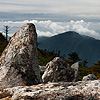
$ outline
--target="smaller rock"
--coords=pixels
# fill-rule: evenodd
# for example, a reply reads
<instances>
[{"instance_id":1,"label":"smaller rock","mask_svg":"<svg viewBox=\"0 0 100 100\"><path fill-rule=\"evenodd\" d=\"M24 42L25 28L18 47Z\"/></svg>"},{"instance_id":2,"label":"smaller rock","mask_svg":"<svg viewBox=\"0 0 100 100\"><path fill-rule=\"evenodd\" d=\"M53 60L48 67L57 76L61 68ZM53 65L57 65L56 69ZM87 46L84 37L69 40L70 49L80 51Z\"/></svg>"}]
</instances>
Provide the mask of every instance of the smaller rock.
<instances>
[{"instance_id":1,"label":"smaller rock","mask_svg":"<svg viewBox=\"0 0 100 100\"><path fill-rule=\"evenodd\" d=\"M93 80L97 80L97 77L95 75L91 74L88 75L83 77L82 81L86 81Z\"/></svg>"},{"instance_id":2,"label":"smaller rock","mask_svg":"<svg viewBox=\"0 0 100 100\"><path fill-rule=\"evenodd\" d=\"M79 62L74 63L71 67L74 71L75 73L74 72L74 77L73 82L74 82L78 81L79 77Z\"/></svg>"},{"instance_id":3,"label":"smaller rock","mask_svg":"<svg viewBox=\"0 0 100 100\"><path fill-rule=\"evenodd\" d=\"M44 83L49 82L57 82L62 81L65 82L63 81L70 82L73 80L74 76L74 70L64 61L59 57L56 57L46 65L47 68L42 77L43 82L46 82Z\"/></svg>"}]
</instances>

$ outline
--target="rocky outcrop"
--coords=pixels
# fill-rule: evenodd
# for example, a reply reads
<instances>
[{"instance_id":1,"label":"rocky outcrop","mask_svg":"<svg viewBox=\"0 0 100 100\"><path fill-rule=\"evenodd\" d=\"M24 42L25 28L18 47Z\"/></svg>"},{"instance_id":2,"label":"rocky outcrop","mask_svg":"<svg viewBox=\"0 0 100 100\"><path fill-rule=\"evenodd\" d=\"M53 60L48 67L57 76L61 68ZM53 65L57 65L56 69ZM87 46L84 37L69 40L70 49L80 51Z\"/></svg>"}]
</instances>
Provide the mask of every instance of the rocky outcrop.
<instances>
[{"instance_id":1,"label":"rocky outcrop","mask_svg":"<svg viewBox=\"0 0 100 100\"><path fill-rule=\"evenodd\" d=\"M22 86L25 85L31 85L40 83L40 73L38 64L37 49L37 35L35 27L33 24L29 23L30 24L26 24L19 29L13 36L10 41L8 45L2 54L2 56L0 58L0 85L2 88L11 87L22 85Z\"/></svg>"},{"instance_id":2,"label":"rocky outcrop","mask_svg":"<svg viewBox=\"0 0 100 100\"><path fill-rule=\"evenodd\" d=\"M100 80L96 80L94 81L87 81L71 82L58 82L54 83L42 84L31 86L21 86L10 88L4 89L2 92L1 90L1 94L0 98L4 98L3 97L5 94L5 98L10 96L11 100L100 100Z\"/></svg>"},{"instance_id":3,"label":"rocky outcrop","mask_svg":"<svg viewBox=\"0 0 100 100\"><path fill-rule=\"evenodd\" d=\"M44 83L49 82L55 82L64 81L69 82L73 81L74 77L74 70L65 62L59 57L56 57L46 65L47 68L42 77L43 82L46 82Z\"/></svg>"},{"instance_id":4,"label":"rocky outcrop","mask_svg":"<svg viewBox=\"0 0 100 100\"><path fill-rule=\"evenodd\" d=\"M95 75L91 74L88 75L83 77L82 81L86 81L93 80L97 80L97 77Z\"/></svg>"},{"instance_id":5,"label":"rocky outcrop","mask_svg":"<svg viewBox=\"0 0 100 100\"><path fill-rule=\"evenodd\" d=\"M78 81L79 77L79 69L80 65L79 67L79 62L74 63L71 67L74 71L74 75L73 82L74 82Z\"/></svg>"}]
</instances>

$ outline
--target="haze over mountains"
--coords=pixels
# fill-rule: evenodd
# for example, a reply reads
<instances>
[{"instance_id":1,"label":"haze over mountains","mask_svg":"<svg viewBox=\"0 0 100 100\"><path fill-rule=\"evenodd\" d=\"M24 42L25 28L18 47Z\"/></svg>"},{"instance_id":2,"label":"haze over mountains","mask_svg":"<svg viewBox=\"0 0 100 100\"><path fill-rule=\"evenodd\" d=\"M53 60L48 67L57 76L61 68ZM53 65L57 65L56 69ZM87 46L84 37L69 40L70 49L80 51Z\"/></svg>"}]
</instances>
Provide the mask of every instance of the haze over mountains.
<instances>
[{"instance_id":1,"label":"haze over mountains","mask_svg":"<svg viewBox=\"0 0 100 100\"><path fill-rule=\"evenodd\" d=\"M40 36L48 36L48 37L56 35L60 33L62 33L68 31L74 31L79 33L83 35L85 35L96 38L96 39L100 39L100 23L99 25L100 19L98 18L87 18L87 17L85 18L76 16L72 17L74 16L71 14L62 14L44 13L46 14L42 13L30 13L32 14L28 13L24 14L25 13L18 14L20 13L14 13L8 12L10 13L4 12L0 12L0 32L4 32L4 26L6 25L10 26L10 30L8 35L11 36L24 24L27 23L34 23L36 26L37 32L39 37ZM76 15L78 14L73 14Z\"/></svg>"},{"instance_id":2,"label":"haze over mountains","mask_svg":"<svg viewBox=\"0 0 100 100\"><path fill-rule=\"evenodd\" d=\"M85 36L86 35L81 35L73 31L68 31L70 32L67 32L57 35L50 37L46 37L48 38L44 37L38 39L39 43L38 47L41 49L45 49L51 51L55 50L54 51L60 50L61 51L61 55L64 55L65 54L67 58L67 54L73 52L77 52L80 58L84 60L87 59L89 65L93 65L91 64L98 62L96 61L100 60L100 49L99 44L100 46L100 40L97 40L91 37Z\"/></svg>"}]
</instances>

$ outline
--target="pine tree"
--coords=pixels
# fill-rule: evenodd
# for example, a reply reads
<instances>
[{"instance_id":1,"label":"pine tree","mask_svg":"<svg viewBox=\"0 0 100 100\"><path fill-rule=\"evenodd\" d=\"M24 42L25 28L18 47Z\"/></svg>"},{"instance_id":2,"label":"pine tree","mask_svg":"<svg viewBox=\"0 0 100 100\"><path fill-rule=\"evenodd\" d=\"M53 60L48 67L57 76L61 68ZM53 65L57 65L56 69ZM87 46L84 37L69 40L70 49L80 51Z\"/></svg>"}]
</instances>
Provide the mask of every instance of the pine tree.
<instances>
[{"instance_id":1,"label":"pine tree","mask_svg":"<svg viewBox=\"0 0 100 100\"><path fill-rule=\"evenodd\" d=\"M73 63L72 64L81 60L76 52L72 52L68 54L69 58L68 56L69 62Z\"/></svg>"}]
</instances>

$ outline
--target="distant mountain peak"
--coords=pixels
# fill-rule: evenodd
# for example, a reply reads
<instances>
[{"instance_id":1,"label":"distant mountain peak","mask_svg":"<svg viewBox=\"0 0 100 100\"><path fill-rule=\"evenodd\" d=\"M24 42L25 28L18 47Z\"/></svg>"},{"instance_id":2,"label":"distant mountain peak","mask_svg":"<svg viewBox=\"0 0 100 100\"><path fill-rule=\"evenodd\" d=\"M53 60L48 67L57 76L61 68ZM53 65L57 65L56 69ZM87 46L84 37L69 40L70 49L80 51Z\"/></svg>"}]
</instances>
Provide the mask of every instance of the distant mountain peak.
<instances>
[{"instance_id":1,"label":"distant mountain peak","mask_svg":"<svg viewBox=\"0 0 100 100\"><path fill-rule=\"evenodd\" d=\"M71 52L75 52L79 54L80 58L84 60L85 59L87 59L90 65L91 64L92 64L98 61L99 59L100 61L100 49L99 44L100 46L100 40L98 40L94 38L88 36L82 35L76 32L72 31L67 31L69 32L65 32L51 37L49 37L43 41L40 41L39 48L42 49L46 49L50 51L55 51L59 50L61 51L61 55L67 54L66 55L66 56Z\"/></svg>"},{"instance_id":2,"label":"distant mountain peak","mask_svg":"<svg viewBox=\"0 0 100 100\"><path fill-rule=\"evenodd\" d=\"M66 31L66 32L58 34L59 35L80 35L80 34L74 31ZM57 36L57 35L56 34L56 36Z\"/></svg>"},{"instance_id":3,"label":"distant mountain peak","mask_svg":"<svg viewBox=\"0 0 100 100\"><path fill-rule=\"evenodd\" d=\"M74 31L68 31L64 33L76 34L80 34Z\"/></svg>"}]
</instances>

